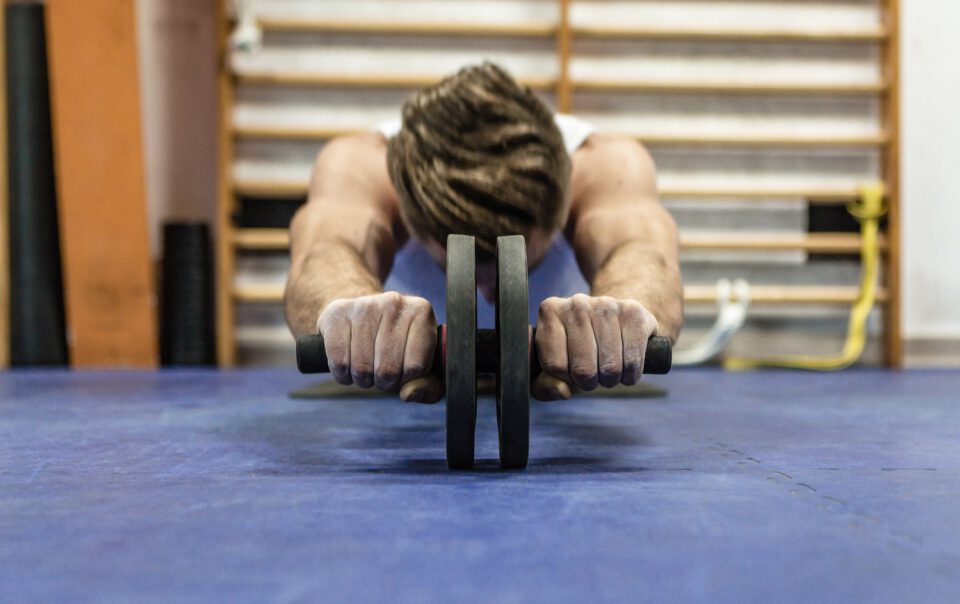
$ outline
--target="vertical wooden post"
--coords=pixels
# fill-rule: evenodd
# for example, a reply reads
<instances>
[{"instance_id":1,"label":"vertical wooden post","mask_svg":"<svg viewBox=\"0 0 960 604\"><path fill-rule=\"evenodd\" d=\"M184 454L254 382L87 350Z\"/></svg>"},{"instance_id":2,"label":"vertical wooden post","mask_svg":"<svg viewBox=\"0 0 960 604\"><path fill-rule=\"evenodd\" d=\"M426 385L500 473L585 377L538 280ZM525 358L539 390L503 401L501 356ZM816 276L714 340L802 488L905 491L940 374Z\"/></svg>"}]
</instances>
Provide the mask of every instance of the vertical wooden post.
<instances>
[{"instance_id":1,"label":"vertical wooden post","mask_svg":"<svg viewBox=\"0 0 960 604\"><path fill-rule=\"evenodd\" d=\"M78 367L156 367L158 359L157 322L155 284L149 250L139 71L134 0L47 0L47 21L59 220L63 258L66 308L71 362Z\"/></svg>"},{"instance_id":2,"label":"vertical wooden post","mask_svg":"<svg viewBox=\"0 0 960 604\"><path fill-rule=\"evenodd\" d=\"M7 82L6 73L6 2L0 2L0 369L8 368L10 361L10 311L10 288L9 225L7 139L7 122L6 99Z\"/></svg>"},{"instance_id":3,"label":"vertical wooden post","mask_svg":"<svg viewBox=\"0 0 960 604\"><path fill-rule=\"evenodd\" d=\"M233 147L232 126L233 84L230 63L229 39L231 30L231 21L226 9L226 0L218 0L219 52L219 73L218 77L219 99L219 137L217 237L216 252L217 291L216 302L217 353L218 363L222 368L235 366L236 355L233 287L235 258L233 217L235 206L235 200L232 182Z\"/></svg>"},{"instance_id":4,"label":"vertical wooden post","mask_svg":"<svg viewBox=\"0 0 960 604\"><path fill-rule=\"evenodd\" d=\"M557 102L559 111L565 113L572 112L572 89L570 75L571 36L570 19L570 0L559 0L560 19L557 30L557 49L559 65L559 75L557 85Z\"/></svg>"},{"instance_id":5,"label":"vertical wooden post","mask_svg":"<svg viewBox=\"0 0 960 604\"><path fill-rule=\"evenodd\" d=\"M901 267L901 223L902 219L901 205L900 152L901 145L900 96L900 52L901 48L900 33L900 0L887 0L883 16L888 35L884 48L884 77L889 84L888 94L882 103L884 126L890 139L883 156L883 175L886 184L889 208L887 236L889 248L886 267L886 285L888 292L888 300L884 313L884 352L886 365L899 369L903 365Z\"/></svg>"}]
</instances>

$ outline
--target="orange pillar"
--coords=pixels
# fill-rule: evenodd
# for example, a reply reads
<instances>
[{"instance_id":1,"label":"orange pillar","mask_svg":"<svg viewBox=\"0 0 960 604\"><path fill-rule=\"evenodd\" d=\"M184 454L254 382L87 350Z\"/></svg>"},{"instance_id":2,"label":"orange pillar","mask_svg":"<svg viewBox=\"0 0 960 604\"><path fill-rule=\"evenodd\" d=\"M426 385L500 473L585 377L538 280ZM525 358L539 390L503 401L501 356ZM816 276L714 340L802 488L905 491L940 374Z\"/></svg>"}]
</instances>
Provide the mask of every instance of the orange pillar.
<instances>
[{"instance_id":1,"label":"orange pillar","mask_svg":"<svg viewBox=\"0 0 960 604\"><path fill-rule=\"evenodd\" d=\"M59 210L70 359L75 367L156 367L158 358L155 281L149 251L138 57L134 0L47 0L47 32Z\"/></svg>"}]
</instances>

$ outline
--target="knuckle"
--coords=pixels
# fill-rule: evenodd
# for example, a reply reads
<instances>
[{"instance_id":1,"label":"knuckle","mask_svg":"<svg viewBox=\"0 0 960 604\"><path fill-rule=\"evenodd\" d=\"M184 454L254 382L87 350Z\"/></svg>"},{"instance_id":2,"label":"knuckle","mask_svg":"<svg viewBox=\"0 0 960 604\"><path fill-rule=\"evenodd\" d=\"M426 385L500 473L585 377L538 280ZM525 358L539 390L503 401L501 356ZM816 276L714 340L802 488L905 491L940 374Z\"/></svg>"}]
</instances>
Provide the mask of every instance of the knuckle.
<instances>
[{"instance_id":1,"label":"knuckle","mask_svg":"<svg viewBox=\"0 0 960 604\"><path fill-rule=\"evenodd\" d=\"M390 384L394 382L398 379L400 371L399 367L397 365L390 363L384 363L375 371L375 379L378 384Z\"/></svg>"},{"instance_id":2,"label":"knuckle","mask_svg":"<svg viewBox=\"0 0 960 604\"><path fill-rule=\"evenodd\" d=\"M431 323L436 323L436 320L431 303L426 299L419 297L408 298L408 306L412 315L418 318L427 318Z\"/></svg>"},{"instance_id":3,"label":"knuckle","mask_svg":"<svg viewBox=\"0 0 960 604\"><path fill-rule=\"evenodd\" d=\"M406 362L403 369L404 377L409 380L422 376L426 373L426 365L420 362Z\"/></svg>"},{"instance_id":4,"label":"knuckle","mask_svg":"<svg viewBox=\"0 0 960 604\"><path fill-rule=\"evenodd\" d=\"M596 369L597 368L578 364L571 367L571 377L579 384L587 384L597 379L597 374Z\"/></svg>"},{"instance_id":5,"label":"knuckle","mask_svg":"<svg viewBox=\"0 0 960 604\"><path fill-rule=\"evenodd\" d=\"M373 376L374 370L371 363L365 361L360 362L353 362L350 368L353 375L357 378L365 380L370 378Z\"/></svg>"},{"instance_id":6,"label":"knuckle","mask_svg":"<svg viewBox=\"0 0 960 604\"><path fill-rule=\"evenodd\" d=\"M350 365L347 363L335 363L330 366L330 373L333 374L333 379L339 384L344 384L348 385L353 383L353 378L350 369Z\"/></svg>"},{"instance_id":7,"label":"knuckle","mask_svg":"<svg viewBox=\"0 0 960 604\"><path fill-rule=\"evenodd\" d=\"M542 301L540 305L540 312L541 316L547 314L553 314L559 311L563 304L562 299L558 297L549 297Z\"/></svg>"},{"instance_id":8,"label":"knuckle","mask_svg":"<svg viewBox=\"0 0 960 604\"><path fill-rule=\"evenodd\" d=\"M620 308L619 302L614 298L607 296L597 298L596 303L598 308L605 310L609 312L619 312Z\"/></svg>"},{"instance_id":9,"label":"knuckle","mask_svg":"<svg viewBox=\"0 0 960 604\"><path fill-rule=\"evenodd\" d=\"M430 302L421 297L417 296L409 296L404 299L405 303L412 309L421 312L423 312L431 308Z\"/></svg>"},{"instance_id":10,"label":"knuckle","mask_svg":"<svg viewBox=\"0 0 960 604\"><path fill-rule=\"evenodd\" d=\"M617 377L621 374L622 366L614 362L605 362L601 364L599 369L600 375L605 378L612 378Z\"/></svg>"},{"instance_id":11,"label":"knuckle","mask_svg":"<svg viewBox=\"0 0 960 604\"><path fill-rule=\"evenodd\" d=\"M585 315L590 313L592 309L592 302L590 297L583 294L578 294L570 299L570 307L574 314L579 315Z\"/></svg>"},{"instance_id":12,"label":"knuckle","mask_svg":"<svg viewBox=\"0 0 960 604\"><path fill-rule=\"evenodd\" d=\"M568 374L568 367L557 359L551 359L543 359L541 366L542 370L551 375L556 376L560 376Z\"/></svg>"},{"instance_id":13,"label":"knuckle","mask_svg":"<svg viewBox=\"0 0 960 604\"><path fill-rule=\"evenodd\" d=\"M626 320L633 322L639 322L645 319L644 315L647 314L646 310L639 302L630 300L631 301L623 301L620 312L622 317Z\"/></svg>"},{"instance_id":14,"label":"knuckle","mask_svg":"<svg viewBox=\"0 0 960 604\"><path fill-rule=\"evenodd\" d=\"M619 310L616 304L607 301L599 300L595 305L593 311L595 316L604 320L611 320L619 314Z\"/></svg>"},{"instance_id":15,"label":"knuckle","mask_svg":"<svg viewBox=\"0 0 960 604\"><path fill-rule=\"evenodd\" d=\"M325 307L319 315L317 322L317 326L321 328L329 327L331 323L332 323L344 316L347 305L346 301L342 300L334 300Z\"/></svg>"},{"instance_id":16,"label":"knuckle","mask_svg":"<svg viewBox=\"0 0 960 604\"><path fill-rule=\"evenodd\" d=\"M404 304L403 296L397 292L385 292L379 301L380 306L383 313L394 316L399 314L403 310Z\"/></svg>"}]
</instances>

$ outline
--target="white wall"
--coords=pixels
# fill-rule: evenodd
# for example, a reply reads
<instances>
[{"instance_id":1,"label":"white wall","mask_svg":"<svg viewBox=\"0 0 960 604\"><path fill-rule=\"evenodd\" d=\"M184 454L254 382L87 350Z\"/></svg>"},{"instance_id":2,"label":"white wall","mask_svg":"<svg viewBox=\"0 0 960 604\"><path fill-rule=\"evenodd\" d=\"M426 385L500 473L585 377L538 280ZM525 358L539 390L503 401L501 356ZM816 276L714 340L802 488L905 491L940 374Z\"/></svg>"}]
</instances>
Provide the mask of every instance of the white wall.
<instances>
[{"instance_id":1,"label":"white wall","mask_svg":"<svg viewBox=\"0 0 960 604\"><path fill-rule=\"evenodd\" d=\"M904 329L907 338L960 338L960 175L960 67L957 62L960 52L960 37L956 33L960 20L960 3L955 0L904 0L903 5L903 154L902 158L904 217L903 283L904 287Z\"/></svg>"},{"instance_id":2,"label":"white wall","mask_svg":"<svg viewBox=\"0 0 960 604\"><path fill-rule=\"evenodd\" d=\"M137 0L147 169L148 209L154 255L159 257L161 223L172 220L203 220L215 226L217 155L217 36L215 10L218 0Z\"/></svg>"}]
</instances>

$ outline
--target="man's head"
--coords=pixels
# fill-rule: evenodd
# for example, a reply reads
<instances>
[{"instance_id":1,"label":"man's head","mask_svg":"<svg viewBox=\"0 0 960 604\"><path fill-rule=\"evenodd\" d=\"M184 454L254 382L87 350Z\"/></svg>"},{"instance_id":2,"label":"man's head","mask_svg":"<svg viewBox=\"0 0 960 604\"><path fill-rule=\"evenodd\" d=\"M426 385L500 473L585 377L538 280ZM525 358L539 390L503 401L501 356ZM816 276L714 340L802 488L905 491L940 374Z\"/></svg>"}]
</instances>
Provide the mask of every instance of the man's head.
<instances>
[{"instance_id":1,"label":"man's head","mask_svg":"<svg viewBox=\"0 0 960 604\"><path fill-rule=\"evenodd\" d=\"M555 232L563 226L569 210L570 160L552 113L532 91L517 84L511 76L494 64L486 63L463 70L416 94L404 105L402 130L388 143L388 168L399 197L401 215L409 231L434 251L444 248L447 234L475 235L479 262L488 264L494 257L497 236L519 234L526 235L531 264L540 260Z\"/></svg>"}]
</instances>

